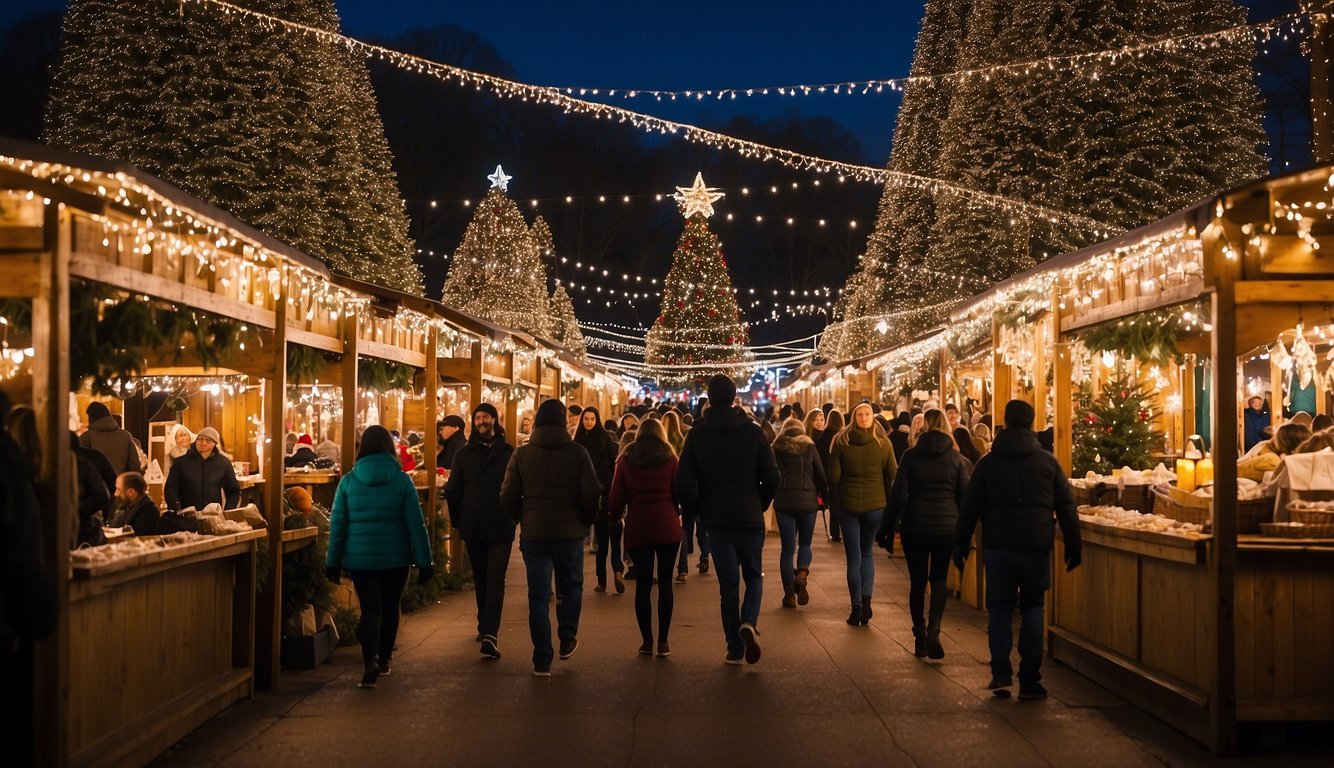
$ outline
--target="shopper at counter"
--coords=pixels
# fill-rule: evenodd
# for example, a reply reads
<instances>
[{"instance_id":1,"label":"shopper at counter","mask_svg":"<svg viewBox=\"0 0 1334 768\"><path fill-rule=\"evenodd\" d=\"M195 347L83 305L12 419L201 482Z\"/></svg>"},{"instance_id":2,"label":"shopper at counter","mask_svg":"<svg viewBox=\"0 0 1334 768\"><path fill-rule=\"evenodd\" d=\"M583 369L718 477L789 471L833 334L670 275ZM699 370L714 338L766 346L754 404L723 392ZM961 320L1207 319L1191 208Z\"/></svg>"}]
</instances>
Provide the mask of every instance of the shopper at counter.
<instances>
[{"instance_id":1,"label":"shopper at counter","mask_svg":"<svg viewBox=\"0 0 1334 768\"><path fill-rule=\"evenodd\" d=\"M1265 439L1264 431L1270 422L1270 413L1267 399L1257 396L1253 396L1247 400L1247 408L1243 411L1244 427L1244 451L1248 452Z\"/></svg>"},{"instance_id":2,"label":"shopper at counter","mask_svg":"<svg viewBox=\"0 0 1334 768\"><path fill-rule=\"evenodd\" d=\"M1262 482L1266 474L1278 469L1283 457L1295 451L1299 445L1312 436L1311 428L1303 423L1289 422L1279 427L1273 438L1261 444L1256 451L1238 461L1237 468L1237 477Z\"/></svg>"},{"instance_id":3,"label":"shopper at counter","mask_svg":"<svg viewBox=\"0 0 1334 768\"><path fill-rule=\"evenodd\" d=\"M137 536L146 536L155 534L160 515L157 505L148 494L148 487L142 474L135 472L125 472L116 477L114 489L118 507L110 523L112 527L131 526Z\"/></svg>"},{"instance_id":4,"label":"shopper at counter","mask_svg":"<svg viewBox=\"0 0 1334 768\"><path fill-rule=\"evenodd\" d=\"M240 489L231 461L219 451L220 436L216 429L206 426L199 433L191 450L174 461L164 487L164 496L168 509L178 511L190 507L201 509L211 503L222 503L224 509L233 509L240 504Z\"/></svg>"},{"instance_id":5,"label":"shopper at counter","mask_svg":"<svg viewBox=\"0 0 1334 768\"><path fill-rule=\"evenodd\" d=\"M141 469L138 450L130 433L119 426L104 403L94 401L85 409L90 428L78 439L81 445L99 450L107 457L115 472L137 471Z\"/></svg>"}]
</instances>

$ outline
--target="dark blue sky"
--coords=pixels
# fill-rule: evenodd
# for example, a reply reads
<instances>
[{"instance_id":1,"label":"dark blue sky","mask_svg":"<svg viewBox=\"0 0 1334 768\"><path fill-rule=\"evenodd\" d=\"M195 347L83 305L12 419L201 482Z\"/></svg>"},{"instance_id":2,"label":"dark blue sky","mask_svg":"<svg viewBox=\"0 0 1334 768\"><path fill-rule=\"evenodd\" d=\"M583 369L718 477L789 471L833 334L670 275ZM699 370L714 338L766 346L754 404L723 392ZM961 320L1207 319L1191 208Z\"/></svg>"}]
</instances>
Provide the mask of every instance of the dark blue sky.
<instances>
[{"instance_id":1,"label":"dark blue sky","mask_svg":"<svg viewBox=\"0 0 1334 768\"><path fill-rule=\"evenodd\" d=\"M453 23L481 34L514 65L521 79L538 84L671 89L738 87L888 78L907 74L924 1L918 0L845 1L774 0L770 2L652 3L627 0L558 3L527 0L458 3L435 0L336 0L346 31L356 37L387 37L407 29ZM887 159L898 98L887 94L878 96L759 97L687 107L639 99L619 104L669 118L691 121L701 116L713 124L735 114L771 115L788 106L810 115L829 114L861 139L867 164L882 166ZM5 24L27 10L63 6L51 0L9 0L0 11L0 22Z\"/></svg>"}]
</instances>

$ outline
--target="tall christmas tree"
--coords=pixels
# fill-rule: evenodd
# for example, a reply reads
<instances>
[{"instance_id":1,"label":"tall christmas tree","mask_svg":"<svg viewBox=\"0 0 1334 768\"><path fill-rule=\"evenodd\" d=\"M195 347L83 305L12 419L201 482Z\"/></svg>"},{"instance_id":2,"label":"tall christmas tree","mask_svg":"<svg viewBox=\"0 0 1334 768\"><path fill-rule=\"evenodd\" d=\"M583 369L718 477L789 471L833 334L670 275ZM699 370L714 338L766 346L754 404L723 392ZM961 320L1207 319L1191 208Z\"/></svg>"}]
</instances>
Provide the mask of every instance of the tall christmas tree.
<instances>
[{"instance_id":1,"label":"tall christmas tree","mask_svg":"<svg viewBox=\"0 0 1334 768\"><path fill-rule=\"evenodd\" d=\"M1128 374L1119 371L1105 382L1096 399L1085 385L1078 398L1077 417L1073 427L1073 467L1075 476L1082 476L1089 471L1105 474L1125 466L1135 469L1148 469L1154 466L1153 452L1163 445L1163 435L1153 427L1159 413L1155 403L1155 395L1145 383L1132 381Z\"/></svg>"},{"instance_id":2,"label":"tall christmas tree","mask_svg":"<svg viewBox=\"0 0 1334 768\"><path fill-rule=\"evenodd\" d=\"M682 207L686 224L673 257L673 263L664 281L660 314L647 334L645 357L646 373L666 383L698 383L720 372L736 378L748 376L753 366L753 356L748 351L748 328L743 322L719 239L708 228L707 219L713 212L713 205L723 194L705 186L701 174L697 174L693 187L679 188L675 197Z\"/></svg>"},{"instance_id":3,"label":"tall christmas tree","mask_svg":"<svg viewBox=\"0 0 1334 768\"><path fill-rule=\"evenodd\" d=\"M885 314L893 307L910 307L926 295L925 273L920 270L926 256L935 207L934 195L921 187L891 180L886 186L879 205L875 228L867 240L867 250L845 288L834 313L835 323L821 340L820 355L831 360L849 359L912 336L922 324L907 324ZM939 178L939 135L957 85L953 79L917 79L907 84L901 103L888 170L929 178ZM915 78L957 71L971 0L929 0L925 8L910 74Z\"/></svg>"},{"instance_id":4,"label":"tall christmas tree","mask_svg":"<svg viewBox=\"0 0 1334 768\"><path fill-rule=\"evenodd\" d=\"M585 338L579 326L570 295L558 281L550 299L549 305L552 327L551 338L560 343L581 359L587 359Z\"/></svg>"},{"instance_id":5,"label":"tall christmas tree","mask_svg":"<svg viewBox=\"0 0 1334 768\"><path fill-rule=\"evenodd\" d=\"M256 23L238 15L225 16L169 0L123 3L112 0L72 0L65 22L63 60L54 80L44 139L51 145L127 161L167 180L320 259L336 271L411 292L421 291L422 277L413 260L407 220L364 62L347 48ZM340 26L332 0L247 0L246 7L333 32Z\"/></svg>"},{"instance_id":6,"label":"tall christmas tree","mask_svg":"<svg viewBox=\"0 0 1334 768\"><path fill-rule=\"evenodd\" d=\"M934 81L935 98L919 97L929 84L914 84L905 95L895 147L890 167L942 178L968 189L992 193L1087 217L1119 230L1134 228L1264 172L1260 102L1250 65L1254 44L1229 39L1151 50L1113 62L1066 63ZM1047 221L1022 211L1004 210L943 188L912 208L908 219L887 215L902 204L885 202L862 269L881 270L892 263L887 283L866 277L858 289L875 299L847 302L841 357L860 351L856 344L877 342L865 327L891 316L888 342L913 336L940 321L950 304L1057 254L1104 239L1099 227ZM1162 38L1220 30L1245 23L1245 12L1231 0L1157 0L1129 5L1111 0L1043 0L1019 4L997 0L933 2L928 3L914 71L980 70L1027 61L1114 49ZM922 172L894 164L903 145L914 146ZM885 198L913 199L891 181ZM920 110L940 110L934 119L921 117Z\"/></svg>"},{"instance_id":7,"label":"tall christmas tree","mask_svg":"<svg viewBox=\"0 0 1334 768\"><path fill-rule=\"evenodd\" d=\"M443 302L464 311L508 327L546 338L551 336L546 271L528 225L517 205L506 194L510 177L499 166L489 177L492 187L477 206L459 247L454 254L444 287Z\"/></svg>"}]
</instances>

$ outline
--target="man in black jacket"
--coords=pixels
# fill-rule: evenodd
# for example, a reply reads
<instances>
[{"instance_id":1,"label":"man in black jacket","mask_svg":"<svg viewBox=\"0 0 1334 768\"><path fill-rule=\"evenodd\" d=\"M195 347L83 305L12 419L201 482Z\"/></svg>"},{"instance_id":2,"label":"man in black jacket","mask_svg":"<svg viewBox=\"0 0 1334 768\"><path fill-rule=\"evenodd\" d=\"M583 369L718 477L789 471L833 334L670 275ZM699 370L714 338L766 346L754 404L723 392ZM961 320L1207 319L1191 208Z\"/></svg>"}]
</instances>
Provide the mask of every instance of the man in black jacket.
<instances>
[{"instance_id":1,"label":"man in black jacket","mask_svg":"<svg viewBox=\"0 0 1334 768\"><path fill-rule=\"evenodd\" d=\"M1012 619L1016 604L1021 613L1019 683L1020 700L1046 698L1047 692L1040 682L1045 591L1050 587L1050 556L1053 545L1055 522L1059 522L1064 540L1066 570L1073 570L1082 562L1079 520L1068 479L1054 456L1041 447L1033 430L1034 409L1022 400L1011 400L1004 409L1005 429L998 434L990 452L976 465L964 497L955 534L954 564L962 570L977 522L982 522L992 679L988 686L996 695L1008 697L1013 680L1010 652L1013 644Z\"/></svg>"},{"instance_id":2,"label":"man in black jacket","mask_svg":"<svg viewBox=\"0 0 1334 768\"><path fill-rule=\"evenodd\" d=\"M582 600L583 572L583 541L595 517L602 489L586 449L573 441L566 427L565 406L553 398L542 403L535 414L533 431L528 443L515 450L507 466L501 490L501 502L508 514L520 525L520 547L527 573L530 633L534 646L534 675L549 678L553 655L548 602L554 573L561 599L556 606L561 659L567 659L575 653Z\"/></svg>"},{"instance_id":3,"label":"man in black jacket","mask_svg":"<svg viewBox=\"0 0 1334 768\"><path fill-rule=\"evenodd\" d=\"M466 425L462 418L454 413L443 418L437 425L439 442L436 464L437 468L451 469L457 454L463 448L467 441L463 433Z\"/></svg>"},{"instance_id":4,"label":"man in black jacket","mask_svg":"<svg viewBox=\"0 0 1334 768\"><path fill-rule=\"evenodd\" d=\"M468 443L456 454L444 492L452 524L458 531L467 548L475 585L478 637L481 642L481 653L490 658L499 659L498 634L503 607L506 575L515 535L515 522L501 506L500 494L506 468L514 449L506 440L497 410L490 403L480 403L472 414L473 428Z\"/></svg>"},{"instance_id":5,"label":"man in black jacket","mask_svg":"<svg viewBox=\"0 0 1334 768\"><path fill-rule=\"evenodd\" d=\"M115 479L114 490L118 508L110 524L113 527L131 526L137 536L147 536L155 534L160 515L157 505L149 495L147 485L143 476L136 472L124 472Z\"/></svg>"},{"instance_id":6,"label":"man in black jacket","mask_svg":"<svg viewBox=\"0 0 1334 768\"><path fill-rule=\"evenodd\" d=\"M174 460L164 486L164 495L168 509L179 512L186 508L193 507L199 510L212 503L221 503L224 509L233 509L240 505L240 489L231 461L217 449L221 439L217 430L211 427L204 427L198 434L194 444L186 454Z\"/></svg>"},{"instance_id":7,"label":"man in black jacket","mask_svg":"<svg viewBox=\"0 0 1334 768\"><path fill-rule=\"evenodd\" d=\"M774 497L780 478L773 451L760 429L741 409L733 406L737 387L727 376L717 375L708 382L709 409L687 435L673 488L684 509L697 515L707 534L719 582L723 628L727 646L726 664L756 663L760 657L756 626L762 595L762 555L764 536L764 513ZM740 599L740 581L743 576L746 585L744 599Z\"/></svg>"}]
</instances>

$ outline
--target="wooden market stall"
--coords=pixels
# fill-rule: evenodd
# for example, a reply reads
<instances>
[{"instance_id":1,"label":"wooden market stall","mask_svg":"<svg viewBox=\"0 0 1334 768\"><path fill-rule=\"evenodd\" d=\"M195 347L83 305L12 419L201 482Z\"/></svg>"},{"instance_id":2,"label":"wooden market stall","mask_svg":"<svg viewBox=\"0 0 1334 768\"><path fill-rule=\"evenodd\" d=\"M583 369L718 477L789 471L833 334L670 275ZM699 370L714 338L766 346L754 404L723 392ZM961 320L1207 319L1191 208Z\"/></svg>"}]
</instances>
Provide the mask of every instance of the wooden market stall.
<instances>
[{"instance_id":1,"label":"wooden market stall","mask_svg":"<svg viewBox=\"0 0 1334 768\"><path fill-rule=\"evenodd\" d=\"M1334 297L1334 260L1320 246L1334 247L1329 167L1254 182L1107 242L1059 257L993 288L953 312L954 323L992 323L997 408L1010 396L1031 398L1042 419L1047 396L1036 387L1050 374L1055 455L1071 471L1078 381L1104 382L1103 366L1148 383L1155 408L1163 445L1153 458L1194 474L1186 437L1200 431L1212 453L1213 503L1204 507L1205 533L1157 524L1126 526L1087 516L1082 522L1083 566L1072 572L1054 568L1047 639L1051 654L1223 754L1236 752L1241 725L1334 720L1334 661L1323 650L1334 629L1334 539L1261 537L1256 509L1270 515L1273 502L1237 501L1244 365L1302 337L1323 355L1332 347L1315 326L1328 321ZM1136 324L1166 322L1190 331L1177 334L1171 362L1155 362L1155 354L1130 344L1090 358L1084 342ZM1029 339L1001 339L1002 314L1021 301ZM1033 375L1030 392L1014 384L1020 357ZM1276 412L1291 377L1273 375ZM1325 364L1309 354L1306 361L1318 379ZM1181 516L1181 509L1159 502L1155 512ZM1043 349L1052 349L1055 360L1041 360ZM1052 562L1060 564L1062 541Z\"/></svg>"}]
</instances>

